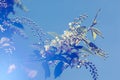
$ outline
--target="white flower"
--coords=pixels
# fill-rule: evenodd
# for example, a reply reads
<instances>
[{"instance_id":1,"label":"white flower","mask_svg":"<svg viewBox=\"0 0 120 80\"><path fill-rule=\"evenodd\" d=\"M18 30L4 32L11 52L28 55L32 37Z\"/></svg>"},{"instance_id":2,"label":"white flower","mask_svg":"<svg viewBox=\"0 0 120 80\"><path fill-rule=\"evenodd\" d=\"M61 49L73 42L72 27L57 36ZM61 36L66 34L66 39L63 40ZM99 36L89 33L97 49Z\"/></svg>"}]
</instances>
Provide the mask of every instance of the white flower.
<instances>
[{"instance_id":1,"label":"white flower","mask_svg":"<svg viewBox=\"0 0 120 80\"><path fill-rule=\"evenodd\" d=\"M67 25L71 26L72 24L72 22L71 22Z\"/></svg>"},{"instance_id":2,"label":"white flower","mask_svg":"<svg viewBox=\"0 0 120 80\"><path fill-rule=\"evenodd\" d=\"M66 36L64 34L60 36L63 37L61 38L66 39Z\"/></svg>"},{"instance_id":3,"label":"white flower","mask_svg":"<svg viewBox=\"0 0 120 80\"><path fill-rule=\"evenodd\" d=\"M50 46L56 46L57 44L57 42L54 38L51 42Z\"/></svg>"},{"instance_id":4,"label":"white flower","mask_svg":"<svg viewBox=\"0 0 120 80\"><path fill-rule=\"evenodd\" d=\"M49 45L45 45L44 47L46 52L47 51L48 51L50 46Z\"/></svg>"},{"instance_id":5,"label":"white flower","mask_svg":"<svg viewBox=\"0 0 120 80\"><path fill-rule=\"evenodd\" d=\"M73 34L72 33L68 31L64 31L64 36L69 37Z\"/></svg>"}]
</instances>

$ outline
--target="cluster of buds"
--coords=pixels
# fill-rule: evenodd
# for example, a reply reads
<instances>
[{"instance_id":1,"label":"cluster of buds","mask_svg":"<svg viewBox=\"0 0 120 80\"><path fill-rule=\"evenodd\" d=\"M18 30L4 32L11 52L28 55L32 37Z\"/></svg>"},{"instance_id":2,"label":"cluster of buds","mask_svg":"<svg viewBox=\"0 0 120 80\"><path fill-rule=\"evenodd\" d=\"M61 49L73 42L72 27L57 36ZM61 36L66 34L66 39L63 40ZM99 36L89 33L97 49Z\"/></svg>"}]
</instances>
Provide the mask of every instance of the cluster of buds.
<instances>
[{"instance_id":1,"label":"cluster of buds","mask_svg":"<svg viewBox=\"0 0 120 80\"><path fill-rule=\"evenodd\" d=\"M97 80L98 76L96 67L92 63L87 60L87 56L88 58L89 54L98 55L105 58L106 56L105 52L100 48L98 47L92 42L87 38L87 34L90 30L92 33L93 39L95 40L97 35L101 37L103 37L101 32L98 29L94 28L94 26L96 23L96 16L95 18L92 25L90 27L82 26L81 27L81 23L85 18L86 16L85 15L81 16L72 22L69 23L69 29L64 31L65 32L61 35L56 34L58 33L52 32L47 32L55 38L46 42L48 43L43 42L44 45L43 45L42 49L37 50L34 52L38 55L37 56L39 55L39 60L42 62L43 68L45 71L45 78L50 77L50 73L49 66L50 64L55 65L55 67L54 74L55 78L59 77L63 71L65 69L69 67L74 68L72 67L80 68L84 65L87 70L89 68L94 80Z\"/></svg>"},{"instance_id":2,"label":"cluster of buds","mask_svg":"<svg viewBox=\"0 0 120 80\"><path fill-rule=\"evenodd\" d=\"M75 53L81 53L82 51L86 51L88 53L94 54L104 57L106 57L106 55L104 51L100 48L99 48L92 42L88 39L87 39L86 35L87 36L88 31L95 29L96 28L90 27L82 26L79 24L75 22L71 22L70 24L69 22L69 29L64 31L65 32L61 35L59 35L53 32L49 32L49 34L50 34L55 37L53 38L55 39L51 40L51 42L45 45L44 44L45 51L46 51L50 51L52 46L53 49L53 46L56 50L54 51L57 51L53 53L55 54L63 54L68 52L70 53L74 52ZM81 45L81 43L83 43L86 45ZM45 56L46 52L44 54Z\"/></svg>"}]
</instances>

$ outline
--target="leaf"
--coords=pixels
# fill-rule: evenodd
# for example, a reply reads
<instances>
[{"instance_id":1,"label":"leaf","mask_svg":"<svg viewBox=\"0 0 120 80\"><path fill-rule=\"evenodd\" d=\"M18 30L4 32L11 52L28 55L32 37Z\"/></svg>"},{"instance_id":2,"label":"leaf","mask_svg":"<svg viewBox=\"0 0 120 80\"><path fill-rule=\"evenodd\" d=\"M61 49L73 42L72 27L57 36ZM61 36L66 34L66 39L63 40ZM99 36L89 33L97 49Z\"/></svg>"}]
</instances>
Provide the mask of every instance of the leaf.
<instances>
[{"instance_id":1,"label":"leaf","mask_svg":"<svg viewBox=\"0 0 120 80\"><path fill-rule=\"evenodd\" d=\"M73 47L76 49L82 49L84 47L82 46L81 46L77 45L79 46L74 45Z\"/></svg>"},{"instance_id":2,"label":"leaf","mask_svg":"<svg viewBox=\"0 0 120 80\"><path fill-rule=\"evenodd\" d=\"M71 53L70 58L71 56L71 60L72 59L76 58L79 59L79 55L78 57L77 53Z\"/></svg>"},{"instance_id":3,"label":"leaf","mask_svg":"<svg viewBox=\"0 0 120 80\"><path fill-rule=\"evenodd\" d=\"M91 48L98 49L98 48L94 43L90 42L89 45Z\"/></svg>"},{"instance_id":4,"label":"leaf","mask_svg":"<svg viewBox=\"0 0 120 80\"><path fill-rule=\"evenodd\" d=\"M62 74L63 70L64 63L63 62L59 62L56 66L54 72L54 77L57 78L58 77Z\"/></svg>"},{"instance_id":5,"label":"leaf","mask_svg":"<svg viewBox=\"0 0 120 80\"><path fill-rule=\"evenodd\" d=\"M45 78L49 78L50 76L50 70L49 66L47 62L42 62L42 66L44 70L45 74Z\"/></svg>"},{"instance_id":6,"label":"leaf","mask_svg":"<svg viewBox=\"0 0 120 80\"><path fill-rule=\"evenodd\" d=\"M83 46L74 46L75 49L80 49L87 52L92 53L89 49Z\"/></svg>"},{"instance_id":7,"label":"leaf","mask_svg":"<svg viewBox=\"0 0 120 80\"><path fill-rule=\"evenodd\" d=\"M50 56L45 59L47 61L52 61L57 60L62 61L69 64L68 60L63 56L61 55L56 55L58 54L51 56Z\"/></svg>"},{"instance_id":8,"label":"leaf","mask_svg":"<svg viewBox=\"0 0 120 80\"><path fill-rule=\"evenodd\" d=\"M79 57L77 54L78 53L71 53L71 55L67 57L70 57L69 64L72 64L74 59L76 58L78 61Z\"/></svg>"},{"instance_id":9,"label":"leaf","mask_svg":"<svg viewBox=\"0 0 120 80\"><path fill-rule=\"evenodd\" d=\"M92 36L94 40L96 39L97 35L94 31L90 31L92 32Z\"/></svg>"},{"instance_id":10,"label":"leaf","mask_svg":"<svg viewBox=\"0 0 120 80\"><path fill-rule=\"evenodd\" d=\"M14 22L13 25L21 29L24 29L23 25L19 22Z\"/></svg>"},{"instance_id":11,"label":"leaf","mask_svg":"<svg viewBox=\"0 0 120 80\"><path fill-rule=\"evenodd\" d=\"M18 7L22 10L24 11L28 11L28 9L22 4L21 0L14 0L17 7Z\"/></svg>"},{"instance_id":12,"label":"leaf","mask_svg":"<svg viewBox=\"0 0 120 80\"><path fill-rule=\"evenodd\" d=\"M38 58L41 58L42 57L39 50L35 50L33 51Z\"/></svg>"},{"instance_id":13,"label":"leaf","mask_svg":"<svg viewBox=\"0 0 120 80\"><path fill-rule=\"evenodd\" d=\"M75 49L80 49L87 52L91 54L93 54L89 49L83 46L74 46Z\"/></svg>"},{"instance_id":14,"label":"leaf","mask_svg":"<svg viewBox=\"0 0 120 80\"><path fill-rule=\"evenodd\" d=\"M61 35L60 37L57 33L53 32L49 32L47 33L54 37L57 37L61 39Z\"/></svg>"},{"instance_id":15,"label":"leaf","mask_svg":"<svg viewBox=\"0 0 120 80\"><path fill-rule=\"evenodd\" d=\"M103 38L104 38L101 32L97 29L93 27L91 29L92 33L93 32L99 36Z\"/></svg>"},{"instance_id":16,"label":"leaf","mask_svg":"<svg viewBox=\"0 0 120 80\"><path fill-rule=\"evenodd\" d=\"M86 26L80 26L82 27L79 27L75 30L80 34L86 30Z\"/></svg>"},{"instance_id":17,"label":"leaf","mask_svg":"<svg viewBox=\"0 0 120 80\"><path fill-rule=\"evenodd\" d=\"M88 48L84 47L83 46L82 50L87 52L91 54L93 54Z\"/></svg>"}]
</instances>

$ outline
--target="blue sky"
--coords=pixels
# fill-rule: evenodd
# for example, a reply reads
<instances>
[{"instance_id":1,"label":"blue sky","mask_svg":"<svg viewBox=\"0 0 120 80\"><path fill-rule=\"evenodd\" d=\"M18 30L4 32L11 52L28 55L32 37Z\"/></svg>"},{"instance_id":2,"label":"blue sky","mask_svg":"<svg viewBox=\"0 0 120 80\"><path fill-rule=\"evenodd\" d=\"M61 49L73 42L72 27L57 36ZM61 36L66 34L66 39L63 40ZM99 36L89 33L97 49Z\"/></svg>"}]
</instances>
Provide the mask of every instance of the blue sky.
<instances>
[{"instance_id":1,"label":"blue sky","mask_svg":"<svg viewBox=\"0 0 120 80\"><path fill-rule=\"evenodd\" d=\"M72 21L76 17L82 14L87 14L88 16L87 20L83 22L83 25L85 25L89 26L91 23L98 9L101 8L101 11L97 19L98 23L97 26L103 33L105 38L103 39L102 39L98 37L96 41L95 42L98 46L104 49L109 55L109 57L105 60L96 56L95 58L95 55L92 59L93 63L95 63L99 71L99 80L119 80L120 68L119 58L120 54L119 55L120 46L119 48L120 42L120 35L119 37L120 31L120 21L120 16L119 18L120 10L119 11L120 4L119 6L120 1L118 0L89 0L91 1L85 0L26 0L22 2L24 3L24 4L29 10L29 12L24 12L20 10L16 9L16 16L24 16L29 18L36 22L45 32L57 32L58 34L62 34L64 30L68 28L68 23ZM0 70L0 80L44 80L43 70L42 69L39 62L36 62L30 61L32 53L31 54L32 51L30 46L23 46L26 44L31 44L32 41L28 40L26 40L18 36L15 36L14 42L15 41L16 50L13 54L12 56L7 55L5 54L1 54L0 57L0 65L1 63ZM83 68L79 70L73 69L64 70L66 71L57 79L55 80L88 80L92 80L91 76L88 71ZM7 73L8 68L10 65L14 67L15 71L10 74ZM30 72L37 73L37 74L34 78L30 78L29 75ZM47 80L54 80L51 78ZM29 36L30 35L32 34L28 32ZM30 47L30 49L26 48ZM25 26L28 27L30 26ZM15 64L16 66L13 65Z\"/></svg>"}]
</instances>

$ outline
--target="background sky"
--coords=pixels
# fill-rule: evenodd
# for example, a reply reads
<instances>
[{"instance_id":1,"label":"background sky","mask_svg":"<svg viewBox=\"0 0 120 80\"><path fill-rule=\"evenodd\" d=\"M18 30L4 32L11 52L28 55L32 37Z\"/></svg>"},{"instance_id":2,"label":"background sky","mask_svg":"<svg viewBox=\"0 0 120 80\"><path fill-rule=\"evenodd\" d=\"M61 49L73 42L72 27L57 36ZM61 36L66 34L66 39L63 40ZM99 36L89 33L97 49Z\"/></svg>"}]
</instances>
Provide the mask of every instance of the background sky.
<instances>
[{"instance_id":1,"label":"background sky","mask_svg":"<svg viewBox=\"0 0 120 80\"><path fill-rule=\"evenodd\" d=\"M120 46L119 48L120 42L120 16L119 18L120 11L119 9L120 5L120 1L118 0L24 0L23 2L25 6L29 9L29 12L24 12L18 9L16 9L16 16L22 16L27 17L31 19L41 26L42 29L46 32L57 32L58 34L62 34L64 30L68 28L68 23L74 20L74 18L82 14L87 14L88 16L87 20L84 21L83 24L88 26L92 24L91 23L98 9L101 8L101 11L97 19L98 23L97 26L102 32L105 38L103 39L102 39L98 37L96 41L95 42L98 46L105 50L109 55L109 57L105 60L99 57L95 56L90 60L95 64L99 71L98 70L99 76L99 80L119 80L120 78L119 76L120 72L120 52L119 54ZM0 80L44 80L44 72L41 67L39 62L32 61L33 57L32 50L30 45L26 46L25 45L29 44L33 44L32 43L34 39L31 36L28 41L18 36L15 36L14 38L16 49L12 55L1 52L0 57ZM65 70L61 76L57 79L55 80L92 80L91 76L88 71L84 68L80 69L69 69ZM47 79L48 80L54 80L52 76L51 78ZM32 35L29 31L25 30L27 31L29 35ZM30 26L25 26L28 27ZM30 47L29 49L27 48Z\"/></svg>"}]
</instances>

